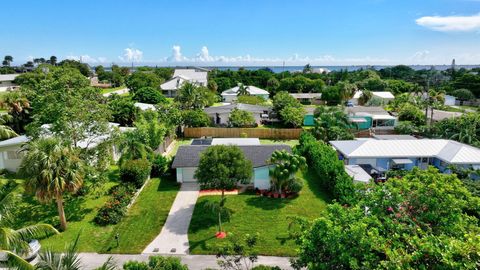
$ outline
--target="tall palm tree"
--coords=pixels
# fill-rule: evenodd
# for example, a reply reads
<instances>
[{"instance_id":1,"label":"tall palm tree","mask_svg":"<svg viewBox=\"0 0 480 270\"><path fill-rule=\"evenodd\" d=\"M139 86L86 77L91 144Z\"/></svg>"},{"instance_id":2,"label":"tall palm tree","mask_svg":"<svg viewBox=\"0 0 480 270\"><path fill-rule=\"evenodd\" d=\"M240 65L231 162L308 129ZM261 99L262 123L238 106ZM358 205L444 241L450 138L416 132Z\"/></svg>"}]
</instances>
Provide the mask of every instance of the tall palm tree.
<instances>
[{"instance_id":1,"label":"tall palm tree","mask_svg":"<svg viewBox=\"0 0 480 270\"><path fill-rule=\"evenodd\" d=\"M10 267L21 270L27 269L29 270L34 269L33 266L22 258L20 255L29 251L28 239L33 239L46 236L47 235L57 234L59 232L49 224L37 224L18 229L13 229L13 221L12 210L14 206L14 202L12 194L5 194L6 190L0 190L0 253L8 254L8 259L7 263Z\"/></svg>"},{"instance_id":2,"label":"tall palm tree","mask_svg":"<svg viewBox=\"0 0 480 270\"><path fill-rule=\"evenodd\" d=\"M66 230L67 224L64 209L64 201L63 197L64 193L69 192L74 193L82 186L84 176L83 163L76 152L72 147L63 145L61 141L53 137L48 138L42 138L30 142L22 147L21 151L26 153L19 170L20 174L27 178L26 186L28 190L34 192L37 198L42 202L56 201L60 220L60 226L61 230Z\"/></svg>"},{"instance_id":3,"label":"tall palm tree","mask_svg":"<svg viewBox=\"0 0 480 270\"><path fill-rule=\"evenodd\" d=\"M121 156L120 162L121 164L124 160L137 159L145 158L154 151L148 146L146 142L137 131L128 131L130 132L125 132L122 136L120 144L120 148Z\"/></svg>"}]
</instances>

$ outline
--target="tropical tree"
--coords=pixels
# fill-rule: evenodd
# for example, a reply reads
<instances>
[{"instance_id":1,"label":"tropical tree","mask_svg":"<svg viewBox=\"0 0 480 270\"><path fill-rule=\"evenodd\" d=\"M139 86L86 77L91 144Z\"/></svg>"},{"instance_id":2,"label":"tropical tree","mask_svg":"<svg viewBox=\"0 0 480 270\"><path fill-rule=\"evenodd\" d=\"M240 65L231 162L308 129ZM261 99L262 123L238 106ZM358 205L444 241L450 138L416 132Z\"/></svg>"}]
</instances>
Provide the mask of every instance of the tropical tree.
<instances>
[{"instance_id":1,"label":"tropical tree","mask_svg":"<svg viewBox=\"0 0 480 270\"><path fill-rule=\"evenodd\" d=\"M229 124L234 127L250 127L255 126L256 122L254 117L252 113L248 111L240 110L236 108L230 113L229 120Z\"/></svg>"},{"instance_id":2,"label":"tropical tree","mask_svg":"<svg viewBox=\"0 0 480 270\"><path fill-rule=\"evenodd\" d=\"M57 57L55 56L51 56L49 60L49 63L54 66L56 66L57 62Z\"/></svg>"},{"instance_id":3,"label":"tropical tree","mask_svg":"<svg viewBox=\"0 0 480 270\"><path fill-rule=\"evenodd\" d=\"M127 160L131 160L142 159L147 158L153 152L152 148L147 145L148 139L149 141L148 135L144 132L140 132L136 130L128 131L123 133L120 141L120 145L119 150L120 148L121 155L120 164Z\"/></svg>"},{"instance_id":4,"label":"tropical tree","mask_svg":"<svg viewBox=\"0 0 480 270\"><path fill-rule=\"evenodd\" d=\"M3 140L18 136L18 134L8 126L6 125L5 124L12 120L10 115L1 115L0 118L0 140Z\"/></svg>"},{"instance_id":5,"label":"tropical tree","mask_svg":"<svg viewBox=\"0 0 480 270\"><path fill-rule=\"evenodd\" d=\"M77 234L75 240L67 246L65 253L60 253L54 252L51 248L47 248L47 249L39 254L39 260L35 266L35 269L42 270L78 270L83 269L81 261L77 252L78 250L78 245L80 234Z\"/></svg>"},{"instance_id":6,"label":"tropical tree","mask_svg":"<svg viewBox=\"0 0 480 270\"><path fill-rule=\"evenodd\" d=\"M303 106L297 107L290 106L283 108L280 112L280 117L284 125L296 128L296 127L300 127L302 126L305 114L305 110Z\"/></svg>"},{"instance_id":7,"label":"tropical tree","mask_svg":"<svg viewBox=\"0 0 480 270\"><path fill-rule=\"evenodd\" d=\"M215 102L216 98L215 94L207 88L190 83L186 82L188 83L184 83L178 92L178 94L175 99L180 105L184 109L202 109L206 106L210 106Z\"/></svg>"},{"instance_id":8,"label":"tropical tree","mask_svg":"<svg viewBox=\"0 0 480 270\"><path fill-rule=\"evenodd\" d=\"M225 190L229 190L235 188L239 182L245 184L251 181L253 168L250 160L246 159L242 150L238 146L216 145L207 148L201 155L198 168L195 172L195 177L203 189L217 189L221 190L221 198L219 203L214 207L212 207L218 215L218 231L219 235L224 235L222 225L222 217L228 212L225 208L226 199L224 194Z\"/></svg>"},{"instance_id":9,"label":"tropical tree","mask_svg":"<svg viewBox=\"0 0 480 270\"><path fill-rule=\"evenodd\" d=\"M12 212L15 206L15 201L12 194L7 192L5 189L0 189L0 253L6 254L8 257L7 265L14 269L25 270L34 270L33 266L22 258L22 254L29 252L29 246L28 239L35 239L58 233L56 229L50 225L46 224L40 224L32 225L18 229L13 229L14 217Z\"/></svg>"},{"instance_id":10,"label":"tropical tree","mask_svg":"<svg viewBox=\"0 0 480 270\"><path fill-rule=\"evenodd\" d=\"M367 90L363 90L361 95L358 100L358 103L361 105L365 105L372 99L373 95L371 91Z\"/></svg>"},{"instance_id":11,"label":"tropical tree","mask_svg":"<svg viewBox=\"0 0 480 270\"><path fill-rule=\"evenodd\" d=\"M10 66L11 62L13 62L13 57L9 55L6 55L4 58L3 63L2 61L3 66Z\"/></svg>"},{"instance_id":12,"label":"tropical tree","mask_svg":"<svg viewBox=\"0 0 480 270\"><path fill-rule=\"evenodd\" d=\"M249 86L245 86L245 85L241 83L238 87L237 96L246 96L250 95L249 90Z\"/></svg>"},{"instance_id":13,"label":"tropical tree","mask_svg":"<svg viewBox=\"0 0 480 270\"><path fill-rule=\"evenodd\" d=\"M295 154L291 154L284 150L276 150L272 155L269 161L270 164L275 165L269 170L269 174L271 179L272 189L279 193L284 192L288 187L292 185L292 182L299 182L302 181L298 179L294 176L298 171L306 168L306 158Z\"/></svg>"},{"instance_id":14,"label":"tropical tree","mask_svg":"<svg viewBox=\"0 0 480 270\"><path fill-rule=\"evenodd\" d=\"M64 193L74 193L83 185L84 173L83 162L78 156L76 150L69 146L64 145L60 140L54 137L49 138L42 138L34 140L23 146L21 151L25 154L19 169L19 174L27 178L26 185L27 191L33 192L39 201L47 203L54 200L56 201L60 222L60 230L67 230L67 222L64 209Z\"/></svg>"},{"instance_id":15,"label":"tropical tree","mask_svg":"<svg viewBox=\"0 0 480 270\"><path fill-rule=\"evenodd\" d=\"M349 132L350 127L350 123L347 114L344 112L343 107L334 107L320 106L315 109L314 115L315 117L315 125L313 131L312 131L316 138L327 142L331 140L344 140L353 139L353 135Z\"/></svg>"},{"instance_id":16,"label":"tropical tree","mask_svg":"<svg viewBox=\"0 0 480 270\"><path fill-rule=\"evenodd\" d=\"M30 102L22 91L12 91L3 96L2 100L0 102L0 106L8 111L8 113L11 117L12 126L15 131L19 133L25 132L25 126L31 121L30 114Z\"/></svg>"}]
</instances>

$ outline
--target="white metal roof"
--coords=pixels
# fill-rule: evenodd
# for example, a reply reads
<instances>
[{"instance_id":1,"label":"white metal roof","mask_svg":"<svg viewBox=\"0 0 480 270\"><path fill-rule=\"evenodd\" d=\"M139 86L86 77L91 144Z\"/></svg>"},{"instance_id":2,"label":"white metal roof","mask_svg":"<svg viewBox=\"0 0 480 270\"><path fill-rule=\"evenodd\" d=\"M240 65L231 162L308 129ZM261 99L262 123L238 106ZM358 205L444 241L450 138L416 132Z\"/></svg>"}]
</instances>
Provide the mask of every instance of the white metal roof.
<instances>
[{"instance_id":1,"label":"white metal roof","mask_svg":"<svg viewBox=\"0 0 480 270\"><path fill-rule=\"evenodd\" d=\"M379 98L386 99L394 99L395 97L391 92L387 91L371 91L372 95ZM362 96L363 92L364 91L358 90L360 91L356 91L353 98L356 99L360 98Z\"/></svg>"},{"instance_id":2,"label":"white metal roof","mask_svg":"<svg viewBox=\"0 0 480 270\"><path fill-rule=\"evenodd\" d=\"M363 168L358 165L346 165L345 168L346 173L354 179L354 181L360 182L363 183L369 183L372 178Z\"/></svg>"},{"instance_id":3,"label":"white metal roof","mask_svg":"<svg viewBox=\"0 0 480 270\"><path fill-rule=\"evenodd\" d=\"M135 105L134 106L142 110L142 111L151 110L156 110L155 106L151 104L137 102L133 104Z\"/></svg>"},{"instance_id":4,"label":"white metal roof","mask_svg":"<svg viewBox=\"0 0 480 270\"><path fill-rule=\"evenodd\" d=\"M0 81L13 81L16 77L20 75L21 74L0 74Z\"/></svg>"},{"instance_id":5,"label":"white metal roof","mask_svg":"<svg viewBox=\"0 0 480 270\"><path fill-rule=\"evenodd\" d=\"M212 145L260 145L260 140L257 138L213 138L211 144Z\"/></svg>"},{"instance_id":6,"label":"white metal roof","mask_svg":"<svg viewBox=\"0 0 480 270\"><path fill-rule=\"evenodd\" d=\"M191 69L175 69L174 72L173 77L182 76L186 77L187 78L192 81L201 82L207 83L207 78L208 72L207 72L203 70L193 68Z\"/></svg>"},{"instance_id":7,"label":"white metal roof","mask_svg":"<svg viewBox=\"0 0 480 270\"><path fill-rule=\"evenodd\" d=\"M182 76L175 76L170 80L160 85L160 88L164 90L176 90L182 86L188 80L186 77Z\"/></svg>"},{"instance_id":8,"label":"white metal roof","mask_svg":"<svg viewBox=\"0 0 480 270\"><path fill-rule=\"evenodd\" d=\"M337 141L331 141L332 146L348 158L407 158L430 157L435 157L452 164L480 164L480 149L451 140L437 139L424 139L420 140L359 140Z\"/></svg>"},{"instance_id":9,"label":"white metal roof","mask_svg":"<svg viewBox=\"0 0 480 270\"><path fill-rule=\"evenodd\" d=\"M16 145L20 145L29 141L29 139L27 136L23 135L21 136L19 136L2 141L0 141L0 147L6 147Z\"/></svg>"},{"instance_id":10,"label":"white metal roof","mask_svg":"<svg viewBox=\"0 0 480 270\"><path fill-rule=\"evenodd\" d=\"M291 96L298 99L302 99L317 98L321 98L322 94L320 93L290 93Z\"/></svg>"},{"instance_id":11,"label":"white metal roof","mask_svg":"<svg viewBox=\"0 0 480 270\"><path fill-rule=\"evenodd\" d=\"M255 86L245 86L247 87L247 91L252 95L269 95L269 92L263 89L259 88ZM228 95L236 96L239 89L239 86L237 86L230 89L223 91L221 95L224 96L230 96Z\"/></svg>"}]
</instances>

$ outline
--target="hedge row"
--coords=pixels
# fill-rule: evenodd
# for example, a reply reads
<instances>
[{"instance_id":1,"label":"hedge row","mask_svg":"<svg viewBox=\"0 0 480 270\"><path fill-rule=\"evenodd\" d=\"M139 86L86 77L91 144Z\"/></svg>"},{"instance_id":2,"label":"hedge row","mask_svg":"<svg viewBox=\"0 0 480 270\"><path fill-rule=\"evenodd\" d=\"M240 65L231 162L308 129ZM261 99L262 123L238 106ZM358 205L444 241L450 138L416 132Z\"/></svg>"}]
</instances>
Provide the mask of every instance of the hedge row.
<instances>
[{"instance_id":1,"label":"hedge row","mask_svg":"<svg viewBox=\"0 0 480 270\"><path fill-rule=\"evenodd\" d=\"M313 168L324 186L334 199L343 204L351 204L355 202L355 190L352 178L345 172L345 168L343 162L339 160L336 151L329 145L321 141L316 140L312 134L308 132L303 132L300 137L300 143L297 149L301 155L305 157L310 167Z\"/></svg>"},{"instance_id":2,"label":"hedge row","mask_svg":"<svg viewBox=\"0 0 480 270\"><path fill-rule=\"evenodd\" d=\"M141 188L150 175L152 167L151 163L145 159L136 159L134 160L128 160L122 163L120 169L120 179L123 183L132 184L137 188Z\"/></svg>"},{"instance_id":3,"label":"hedge row","mask_svg":"<svg viewBox=\"0 0 480 270\"><path fill-rule=\"evenodd\" d=\"M112 197L100 208L94 220L96 224L101 225L117 224L126 213L127 207L135 193L136 190L134 186L130 185L118 185L110 189L109 193Z\"/></svg>"}]
</instances>

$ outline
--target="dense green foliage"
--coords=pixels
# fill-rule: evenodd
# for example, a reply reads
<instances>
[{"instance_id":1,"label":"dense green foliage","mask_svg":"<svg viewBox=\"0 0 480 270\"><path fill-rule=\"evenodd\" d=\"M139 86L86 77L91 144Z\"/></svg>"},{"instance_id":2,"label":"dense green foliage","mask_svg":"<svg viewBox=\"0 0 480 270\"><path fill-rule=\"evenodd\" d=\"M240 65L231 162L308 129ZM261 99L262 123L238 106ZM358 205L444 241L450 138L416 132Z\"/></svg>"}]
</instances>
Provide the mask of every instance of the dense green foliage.
<instances>
[{"instance_id":1,"label":"dense green foliage","mask_svg":"<svg viewBox=\"0 0 480 270\"><path fill-rule=\"evenodd\" d=\"M166 256L167 257L159 256L150 256L148 262L129 261L124 264L123 267L124 270L188 270L188 267L186 265L182 264L180 258L176 257Z\"/></svg>"},{"instance_id":2,"label":"dense green foliage","mask_svg":"<svg viewBox=\"0 0 480 270\"><path fill-rule=\"evenodd\" d=\"M167 101L165 96L162 94L158 88L148 87L143 87L136 91L132 98L132 99L137 101L143 103L153 104L164 103Z\"/></svg>"},{"instance_id":3,"label":"dense green foliage","mask_svg":"<svg viewBox=\"0 0 480 270\"><path fill-rule=\"evenodd\" d=\"M207 113L200 109L193 109L191 110L187 110L182 112L182 114L183 124L188 127L206 127L210 126L211 122L212 122L210 118Z\"/></svg>"},{"instance_id":4,"label":"dense green foliage","mask_svg":"<svg viewBox=\"0 0 480 270\"><path fill-rule=\"evenodd\" d=\"M177 96L175 97L175 101L177 101L179 106L183 109L203 109L204 107L213 105L217 101L217 97L214 92L205 87L190 83L187 82L183 84L178 92Z\"/></svg>"},{"instance_id":5,"label":"dense green foliage","mask_svg":"<svg viewBox=\"0 0 480 270\"><path fill-rule=\"evenodd\" d=\"M434 167L426 171L415 169L402 179L392 178L384 184L371 184L362 188L362 196L358 203L350 207L343 207L337 203L328 207L327 215L319 218L306 228L299 240L301 246L297 266L305 266L311 269L477 269L480 256L479 200L471 195L454 175L441 174Z\"/></svg>"},{"instance_id":6,"label":"dense green foliage","mask_svg":"<svg viewBox=\"0 0 480 270\"><path fill-rule=\"evenodd\" d=\"M116 94L109 95L108 106L112 113L112 120L117 123L123 126L132 126L136 118L136 115L138 111L137 107L135 107L134 102L130 97L126 96L120 96Z\"/></svg>"},{"instance_id":7,"label":"dense green foliage","mask_svg":"<svg viewBox=\"0 0 480 270\"><path fill-rule=\"evenodd\" d=\"M254 127L256 124L255 119L252 113L248 111L240 110L236 108L231 111L231 112L229 116L229 124L233 127Z\"/></svg>"},{"instance_id":8,"label":"dense green foliage","mask_svg":"<svg viewBox=\"0 0 480 270\"><path fill-rule=\"evenodd\" d=\"M336 107L318 106L315 110L314 114L315 120L315 125L313 131L314 136L318 139L327 142L333 140L349 140L354 138L353 134L349 130L351 125L348 120L346 113L344 111L343 107Z\"/></svg>"},{"instance_id":9,"label":"dense green foliage","mask_svg":"<svg viewBox=\"0 0 480 270\"><path fill-rule=\"evenodd\" d=\"M137 71L133 73L126 79L126 85L129 89L131 93L135 95L138 90L145 87L151 87L157 89L159 88L161 83L164 81L154 73L150 73Z\"/></svg>"},{"instance_id":10,"label":"dense green foliage","mask_svg":"<svg viewBox=\"0 0 480 270\"><path fill-rule=\"evenodd\" d=\"M305 169L307 165L304 157L295 154L291 154L284 150L281 151L277 150L271 154L272 155L269 161L274 167L270 168L269 173L271 185L271 189L277 193L288 192L298 193L302 187L302 181L296 178L295 176L299 170Z\"/></svg>"},{"instance_id":11,"label":"dense green foliage","mask_svg":"<svg viewBox=\"0 0 480 270\"><path fill-rule=\"evenodd\" d=\"M143 185L150 175L151 171L151 164L148 160L144 159L136 159L132 160L128 160L122 163L120 167L120 179L123 183L128 184L133 184L136 188L140 188Z\"/></svg>"},{"instance_id":12,"label":"dense green foliage","mask_svg":"<svg viewBox=\"0 0 480 270\"><path fill-rule=\"evenodd\" d=\"M317 141L311 133L303 132L300 138L300 144L297 148L298 152L306 158L310 167L315 171L319 179L330 194L342 204L353 204L356 200L356 196L353 183L353 179L346 174L343 162L339 160L336 151L330 146L321 141Z\"/></svg>"},{"instance_id":13,"label":"dense green foliage","mask_svg":"<svg viewBox=\"0 0 480 270\"><path fill-rule=\"evenodd\" d=\"M273 98L273 109L279 119L285 126L290 127L298 127L302 125L305 112L305 110L299 101L293 97L286 91L281 91L276 94Z\"/></svg>"},{"instance_id":14,"label":"dense green foliage","mask_svg":"<svg viewBox=\"0 0 480 270\"><path fill-rule=\"evenodd\" d=\"M151 175L154 177L159 177L164 175L170 168L170 167L172 160L168 157L165 156L161 154L155 154L155 155L152 161L152 170Z\"/></svg>"}]
</instances>

